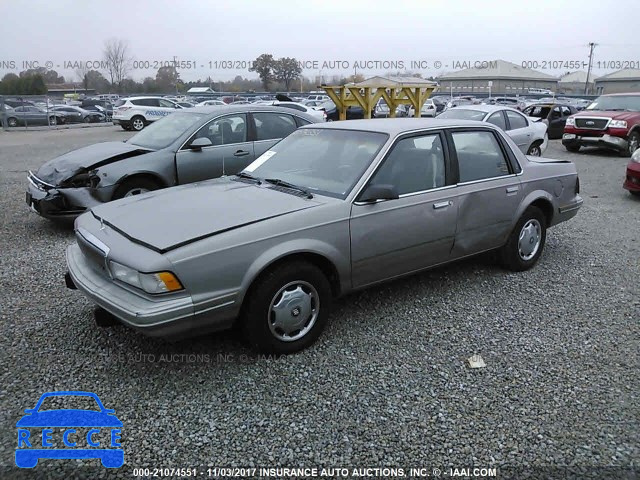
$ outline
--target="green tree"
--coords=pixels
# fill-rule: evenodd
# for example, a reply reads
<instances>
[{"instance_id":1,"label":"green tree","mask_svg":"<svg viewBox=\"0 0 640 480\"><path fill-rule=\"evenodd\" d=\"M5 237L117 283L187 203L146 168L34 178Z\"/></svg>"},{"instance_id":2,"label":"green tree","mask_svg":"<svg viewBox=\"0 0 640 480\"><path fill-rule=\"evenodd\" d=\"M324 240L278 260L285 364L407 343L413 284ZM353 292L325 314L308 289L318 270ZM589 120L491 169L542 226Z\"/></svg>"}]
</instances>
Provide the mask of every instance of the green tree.
<instances>
[{"instance_id":1,"label":"green tree","mask_svg":"<svg viewBox=\"0 0 640 480\"><path fill-rule=\"evenodd\" d=\"M255 60L249 70L250 71L258 73L263 87L265 91L269 91L269 84L273 82L274 78L273 70L274 62L274 57L270 54L262 54Z\"/></svg>"},{"instance_id":2,"label":"green tree","mask_svg":"<svg viewBox=\"0 0 640 480\"><path fill-rule=\"evenodd\" d=\"M283 57L273 62L273 73L276 80L283 82L287 91L289 91L291 82L300 77L302 70L298 62L295 58Z\"/></svg>"},{"instance_id":3,"label":"green tree","mask_svg":"<svg viewBox=\"0 0 640 480\"><path fill-rule=\"evenodd\" d=\"M159 90L163 92L175 91L176 87L180 80L178 71L175 66L163 66L158 69L156 76L156 82Z\"/></svg>"},{"instance_id":4,"label":"green tree","mask_svg":"<svg viewBox=\"0 0 640 480\"><path fill-rule=\"evenodd\" d=\"M48 92L45 82L44 78L39 74L38 74L31 77L31 81L30 90L27 94L36 95L42 95Z\"/></svg>"}]
</instances>

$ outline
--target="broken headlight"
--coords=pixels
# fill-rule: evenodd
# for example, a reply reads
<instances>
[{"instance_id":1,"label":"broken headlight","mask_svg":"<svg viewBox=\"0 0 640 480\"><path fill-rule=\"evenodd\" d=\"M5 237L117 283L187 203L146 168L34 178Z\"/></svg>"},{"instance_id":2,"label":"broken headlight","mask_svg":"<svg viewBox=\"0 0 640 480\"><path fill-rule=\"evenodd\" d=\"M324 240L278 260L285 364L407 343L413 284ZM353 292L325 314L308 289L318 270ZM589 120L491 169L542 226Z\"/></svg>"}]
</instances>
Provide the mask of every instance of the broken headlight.
<instances>
[{"instance_id":1,"label":"broken headlight","mask_svg":"<svg viewBox=\"0 0 640 480\"><path fill-rule=\"evenodd\" d=\"M98 183L100 182L100 178L94 173L90 172L83 172L75 175L65 182L64 183L65 187L75 188L79 188L86 187L93 188L97 187Z\"/></svg>"}]
</instances>

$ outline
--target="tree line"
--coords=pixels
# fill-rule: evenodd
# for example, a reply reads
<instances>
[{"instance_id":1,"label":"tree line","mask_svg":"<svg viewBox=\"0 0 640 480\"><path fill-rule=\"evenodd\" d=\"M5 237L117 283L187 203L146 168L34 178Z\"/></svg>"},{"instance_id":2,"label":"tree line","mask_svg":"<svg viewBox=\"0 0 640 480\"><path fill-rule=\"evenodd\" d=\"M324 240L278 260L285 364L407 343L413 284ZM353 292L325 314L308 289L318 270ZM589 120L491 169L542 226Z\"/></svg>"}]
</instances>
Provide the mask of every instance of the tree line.
<instances>
[{"instance_id":1,"label":"tree line","mask_svg":"<svg viewBox=\"0 0 640 480\"><path fill-rule=\"evenodd\" d=\"M76 78L82 86L76 91L91 90L101 93L184 93L191 87L210 87L216 91L234 92L311 90L316 88L318 82L302 76L302 69L297 59L288 57L275 58L272 54L262 54L255 59L248 71L257 73L259 79L251 79L238 75L231 81L218 81L210 77L193 81L182 81L177 65L163 66L157 70L155 77L149 76L139 82L130 77L133 60L127 40L112 38L105 42L102 54L103 71L87 68L80 61L75 71ZM41 95L47 93L47 85L65 83L65 78L54 71L43 67L23 71L18 74L8 73L0 81L0 94L9 95ZM335 75L321 80L326 83L336 85L365 80L363 76L359 74L347 77Z\"/></svg>"}]
</instances>

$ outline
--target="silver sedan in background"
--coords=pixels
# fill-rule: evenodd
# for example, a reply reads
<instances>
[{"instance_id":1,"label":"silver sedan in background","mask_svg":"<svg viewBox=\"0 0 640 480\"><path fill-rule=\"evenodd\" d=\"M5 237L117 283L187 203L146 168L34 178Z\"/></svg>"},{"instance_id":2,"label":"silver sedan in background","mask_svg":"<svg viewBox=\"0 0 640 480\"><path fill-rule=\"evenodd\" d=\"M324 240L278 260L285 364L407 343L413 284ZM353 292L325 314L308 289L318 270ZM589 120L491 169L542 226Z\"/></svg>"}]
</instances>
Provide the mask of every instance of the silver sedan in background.
<instances>
[{"instance_id":1,"label":"silver sedan in background","mask_svg":"<svg viewBox=\"0 0 640 480\"><path fill-rule=\"evenodd\" d=\"M503 131L487 123L431 119L381 119L318 123L302 127L271 148L236 175L127 198L99 206L76 219L76 243L67 248L67 287L78 289L103 309L101 314L151 335L175 337L238 326L254 348L271 353L290 353L306 348L319 336L328 319L334 296L494 249L503 266L516 272L534 267L542 254L548 228L575 216L582 203L576 169L570 161L526 157Z\"/></svg>"},{"instance_id":2,"label":"silver sedan in background","mask_svg":"<svg viewBox=\"0 0 640 480\"><path fill-rule=\"evenodd\" d=\"M543 155L548 145L547 125L536 118L527 117L517 110L509 107L486 105L466 105L451 108L440 114L438 119L454 119L483 121L497 126L507 133L524 154L538 157Z\"/></svg>"}]
</instances>

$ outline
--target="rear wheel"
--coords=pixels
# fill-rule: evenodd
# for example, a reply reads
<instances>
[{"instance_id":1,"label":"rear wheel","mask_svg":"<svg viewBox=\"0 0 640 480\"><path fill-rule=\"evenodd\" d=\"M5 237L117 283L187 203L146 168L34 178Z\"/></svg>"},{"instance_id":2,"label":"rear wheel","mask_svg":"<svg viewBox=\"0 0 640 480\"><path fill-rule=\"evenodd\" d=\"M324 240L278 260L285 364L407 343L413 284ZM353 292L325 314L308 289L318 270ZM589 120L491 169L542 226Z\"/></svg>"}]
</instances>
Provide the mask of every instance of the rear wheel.
<instances>
[{"instance_id":1,"label":"rear wheel","mask_svg":"<svg viewBox=\"0 0 640 480\"><path fill-rule=\"evenodd\" d=\"M579 152L580 148L580 146L570 145L566 145L565 147L567 151L574 153L575 153Z\"/></svg>"},{"instance_id":2,"label":"rear wheel","mask_svg":"<svg viewBox=\"0 0 640 480\"><path fill-rule=\"evenodd\" d=\"M133 196L138 195L159 189L160 185L156 182L147 178L136 178L134 177L124 182L118 187L113 196L113 200Z\"/></svg>"},{"instance_id":3,"label":"rear wheel","mask_svg":"<svg viewBox=\"0 0 640 480\"><path fill-rule=\"evenodd\" d=\"M137 131L141 131L145 126L145 121L143 117L139 116L136 116L132 118L131 123L133 130Z\"/></svg>"},{"instance_id":4,"label":"rear wheel","mask_svg":"<svg viewBox=\"0 0 640 480\"><path fill-rule=\"evenodd\" d=\"M88 116L85 116L83 120L84 120L84 123L90 123L91 121L91 117L87 115Z\"/></svg>"},{"instance_id":5,"label":"rear wheel","mask_svg":"<svg viewBox=\"0 0 640 480\"><path fill-rule=\"evenodd\" d=\"M529 269L535 265L541 256L546 240L546 219L542 211L538 208L534 206L530 206L525 211L515 226L507 242L499 251L500 263L506 268L513 271L523 271Z\"/></svg>"},{"instance_id":6,"label":"rear wheel","mask_svg":"<svg viewBox=\"0 0 640 480\"><path fill-rule=\"evenodd\" d=\"M7 120L7 122L9 127L14 127L18 126L18 122L17 118L12 117Z\"/></svg>"},{"instance_id":7,"label":"rear wheel","mask_svg":"<svg viewBox=\"0 0 640 480\"><path fill-rule=\"evenodd\" d=\"M311 345L319 336L327 322L332 301L332 293L328 279L318 267L305 261L296 261L279 266L270 271L256 281L247 294L241 317L241 327L245 337L252 346L261 352L279 354L287 354L299 351Z\"/></svg>"},{"instance_id":8,"label":"rear wheel","mask_svg":"<svg viewBox=\"0 0 640 480\"><path fill-rule=\"evenodd\" d=\"M50 126L54 126L57 125L57 120L55 116L51 116L53 117L49 117L49 124Z\"/></svg>"},{"instance_id":9,"label":"rear wheel","mask_svg":"<svg viewBox=\"0 0 640 480\"><path fill-rule=\"evenodd\" d=\"M527 155L528 155L536 157L540 157L542 154L541 147L542 141L537 141L528 148Z\"/></svg>"}]
</instances>

